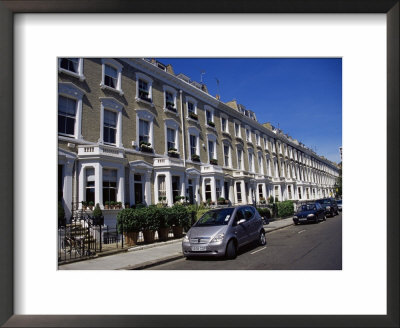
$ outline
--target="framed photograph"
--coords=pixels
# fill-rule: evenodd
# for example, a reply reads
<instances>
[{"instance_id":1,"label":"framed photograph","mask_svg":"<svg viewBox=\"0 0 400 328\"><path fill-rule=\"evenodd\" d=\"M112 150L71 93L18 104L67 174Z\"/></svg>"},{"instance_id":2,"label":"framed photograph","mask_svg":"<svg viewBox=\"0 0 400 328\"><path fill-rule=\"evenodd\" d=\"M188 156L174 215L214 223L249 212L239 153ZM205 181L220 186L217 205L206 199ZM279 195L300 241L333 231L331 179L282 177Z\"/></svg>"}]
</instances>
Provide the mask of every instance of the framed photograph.
<instances>
[{"instance_id":1,"label":"framed photograph","mask_svg":"<svg viewBox=\"0 0 400 328\"><path fill-rule=\"evenodd\" d=\"M398 197L399 151L399 1L312 1L304 3L295 0L265 2L195 3L189 5L181 1L164 2L110 1L77 2L73 1L6 1L0 1L0 32L2 72L0 76L2 119L2 148L5 153L1 158L2 180L1 198L3 213L0 223L1 277L0 323L5 326L162 326L167 322L174 326L262 326L277 327L316 326L395 327L399 325L398 264L398 212L396 206ZM57 123L54 109L60 101L57 94L60 86L59 74L72 74L75 78L90 81L82 92L91 93L96 86L91 81L101 81L99 88L117 90L118 94L130 92L121 87L118 72L118 62L106 58L171 58L175 57L304 58L341 58L343 78L343 194L346 201L346 213L343 224L343 269L334 271L280 270L151 271L121 271L58 270L55 207L57 179ZM119 102L110 103L111 97L84 98L86 109L100 107L93 102L99 98L102 107L116 107L102 116L108 125L103 131L112 142L113 112L118 113ZM61 101L65 109L63 135L79 133L68 124L69 96ZM112 193L113 172L108 171L108 187L103 186L114 206L124 206ZM165 110L173 111L175 107L174 89L165 89ZM61 84L63 95L71 91L77 100L81 91L63 80ZM137 94L145 100L152 96L146 80ZM97 59L103 73L88 69ZM179 156L172 139L167 152ZM87 61L73 61L77 57L94 59ZM133 197L145 197L147 189ZM86 190L87 199L91 199L90 190ZM140 184L144 177L131 182ZM59 58L72 58L61 63ZM86 77L80 67L84 64ZM138 170L146 170L142 163ZM141 65L137 59L132 65Z\"/></svg>"}]
</instances>

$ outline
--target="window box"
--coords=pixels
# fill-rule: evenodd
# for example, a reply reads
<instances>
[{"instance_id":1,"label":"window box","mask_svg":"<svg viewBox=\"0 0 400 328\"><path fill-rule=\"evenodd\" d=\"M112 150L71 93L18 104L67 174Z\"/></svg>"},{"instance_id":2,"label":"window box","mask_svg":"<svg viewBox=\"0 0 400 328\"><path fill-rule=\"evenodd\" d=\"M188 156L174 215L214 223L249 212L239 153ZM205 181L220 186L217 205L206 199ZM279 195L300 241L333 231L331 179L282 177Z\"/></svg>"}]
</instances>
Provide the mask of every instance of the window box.
<instances>
[{"instance_id":1,"label":"window box","mask_svg":"<svg viewBox=\"0 0 400 328\"><path fill-rule=\"evenodd\" d=\"M210 160L210 164L214 165L218 165L218 160L213 158L211 159Z\"/></svg>"},{"instance_id":2,"label":"window box","mask_svg":"<svg viewBox=\"0 0 400 328\"><path fill-rule=\"evenodd\" d=\"M153 148L151 147L151 143L143 142L143 140L140 144L140 150L144 152L152 153L153 152Z\"/></svg>"},{"instance_id":3,"label":"window box","mask_svg":"<svg viewBox=\"0 0 400 328\"><path fill-rule=\"evenodd\" d=\"M194 153L191 157L192 161L199 162L200 162L200 156L195 154Z\"/></svg>"},{"instance_id":4,"label":"window box","mask_svg":"<svg viewBox=\"0 0 400 328\"><path fill-rule=\"evenodd\" d=\"M189 118L196 120L198 120L198 115L197 114L193 112L189 112Z\"/></svg>"},{"instance_id":5,"label":"window box","mask_svg":"<svg viewBox=\"0 0 400 328\"><path fill-rule=\"evenodd\" d=\"M145 91L140 90L139 93L139 98L142 100L146 101L150 103L152 102L151 98L149 97L149 93Z\"/></svg>"},{"instance_id":6,"label":"window box","mask_svg":"<svg viewBox=\"0 0 400 328\"><path fill-rule=\"evenodd\" d=\"M211 121L208 121L207 124L209 126L215 128L215 123Z\"/></svg>"},{"instance_id":7,"label":"window box","mask_svg":"<svg viewBox=\"0 0 400 328\"><path fill-rule=\"evenodd\" d=\"M167 102L166 104L166 108L171 111L175 113L177 113L177 109L175 107L173 103Z\"/></svg>"},{"instance_id":8,"label":"window box","mask_svg":"<svg viewBox=\"0 0 400 328\"><path fill-rule=\"evenodd\" d=\"M179 153L178 153L176 148L170 148L168 151L168 156L176 158L179 158Z\"/></svg>"}]
</instances>

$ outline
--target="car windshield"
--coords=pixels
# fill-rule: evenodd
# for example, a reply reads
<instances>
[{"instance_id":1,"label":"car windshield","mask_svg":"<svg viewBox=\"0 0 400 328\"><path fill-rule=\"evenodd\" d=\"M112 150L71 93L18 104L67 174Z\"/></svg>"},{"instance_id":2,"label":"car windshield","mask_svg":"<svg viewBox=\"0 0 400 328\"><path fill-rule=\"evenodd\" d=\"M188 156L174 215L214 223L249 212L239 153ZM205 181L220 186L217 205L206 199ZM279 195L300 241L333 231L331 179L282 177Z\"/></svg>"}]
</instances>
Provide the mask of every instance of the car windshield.
<instances>
[{"instance_id":1,"label":"car windshield","mask_svg":"<svg viewBox=\"0 0 400 328\"><path fill-rule=\"evenodd\" d=\"M228 224L234 210L234 208L225 208L227 209L212 210L207 212L197 221L196 226L211 226L226 225Z\"/></svg>"},{"instance_id":2,"label":"car windshield","mask_svg":"<svg viewBox=\"0 0 400 328\"><path fill-rule=\"evenodd\" d=\"M301 205L301 206L298 210L298 212L307 211L316 210L316 206L313 204L303 204L305 205Z\"/></svg>"}]
</instances>

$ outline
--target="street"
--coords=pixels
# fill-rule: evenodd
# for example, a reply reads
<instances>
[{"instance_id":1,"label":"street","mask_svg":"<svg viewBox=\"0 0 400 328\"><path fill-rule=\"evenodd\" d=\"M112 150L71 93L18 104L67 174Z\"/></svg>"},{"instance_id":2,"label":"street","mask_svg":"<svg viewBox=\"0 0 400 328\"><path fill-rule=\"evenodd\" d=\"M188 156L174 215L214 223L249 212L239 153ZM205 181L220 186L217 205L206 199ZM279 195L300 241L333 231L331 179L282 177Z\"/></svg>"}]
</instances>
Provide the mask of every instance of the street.
<instances>
[{"instance_id":1,"label":"street","mask_svg":"<svg viewBox=\"0 0 400 328\"><path fill-rule=\"evenodd\" d=\"M183 258L175 261L149 268L152 270L342 270L342 214L340 211L338 216L332 217L328 217L326 221L323 221L317 224L310 223L295 226L295 225L271 232L266 235L267 239L267 245L262 247L255 245L251 245L239 250L237 258L233 260L202 258L187 260Z\"/></svg>"}]
</instances>

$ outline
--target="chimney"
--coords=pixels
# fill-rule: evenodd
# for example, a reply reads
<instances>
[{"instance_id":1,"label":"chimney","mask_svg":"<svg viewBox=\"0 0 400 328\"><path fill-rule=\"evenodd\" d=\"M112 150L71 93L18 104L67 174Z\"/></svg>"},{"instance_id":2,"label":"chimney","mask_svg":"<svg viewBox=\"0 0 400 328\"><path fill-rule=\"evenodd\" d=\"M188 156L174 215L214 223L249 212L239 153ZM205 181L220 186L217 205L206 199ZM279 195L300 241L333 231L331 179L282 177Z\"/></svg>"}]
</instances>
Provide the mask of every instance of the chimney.
<instances>
[{"instance_id":1,"label":"chimney","mask_svg":"<svg viewBox=\"0 0 400 328\"><path fill-rule=\"evenodd\" d=\"M219 101L220 101L220 95L218 94L216 94L215 98Z\"/></svg>"}]
</instances>

